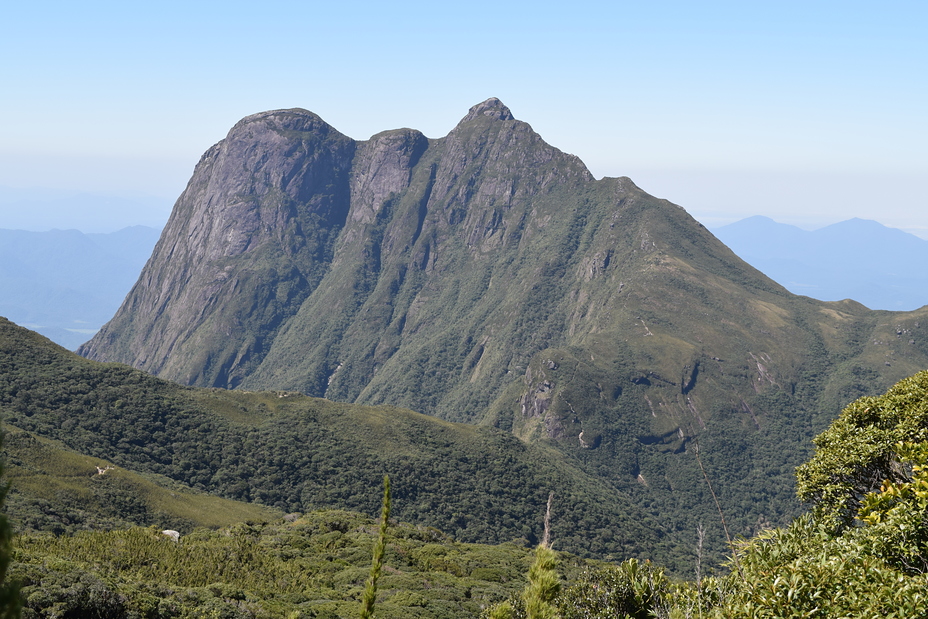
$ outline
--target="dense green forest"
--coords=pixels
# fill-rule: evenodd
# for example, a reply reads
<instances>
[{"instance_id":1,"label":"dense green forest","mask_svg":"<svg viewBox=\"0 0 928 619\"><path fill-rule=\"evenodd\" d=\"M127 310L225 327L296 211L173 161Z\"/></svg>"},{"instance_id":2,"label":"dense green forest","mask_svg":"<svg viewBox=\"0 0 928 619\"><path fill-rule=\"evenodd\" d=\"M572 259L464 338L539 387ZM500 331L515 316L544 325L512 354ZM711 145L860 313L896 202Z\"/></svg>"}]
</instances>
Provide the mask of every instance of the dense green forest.
<instances>
[{"instance_id":1,"label":"dense green forest","mask_svg":"<svg viewBox=\"0 0 928 619\"><path fill-rule=\"evenodd\" d=\"M35 334L4 321L0 326L0 413L12 431L9 449L28 443L52 450L42 463L33 447L11 454L11 474L23 477L9 500L21 511L20 528L61 532L151 524L186 532L198 526L223 526L237 520L259 518L250 511L260 508L278 514L336 508L376 515L379 501L371 490L385 473L394 480L396 518L437 528L463 542L535 544L539 539L547 493L555 491L559 518L554 524L559 549L610 561L633 557L657 561L675 575L689 574L696 559L696 528L703 528L703 564L718 567L725 558L725 538L708 488L687 445L675 433L646 445L651 434L631 408L637 390L663 388L632 383L615 396L618 415L604 423L604 436L597 449L564 450L548 439L521 440L503 428L450 423L402 409L334 403L289 392L250 392L182 387L119 364L101 364L70 354ZM771 440L752 443L743 437L744 415L721 417L711 422L700 438L701 457L727 515L732 534L749 536L771 525L784 525L802 510L791 489L792 466L770 464L784 459L772 437L812 438L808 414L795 412L758 430ZM534 372L558 384L562 398L552 406L584 405L596 386L588 379L562 380L579 361L566 351L550 350ZM767 408L802 410L794 396L783 392L758 395L752 403L768 398ZM97 460L72 463L70 471L52 484L47 473L76 455ZM164 497L180 490L190 497L187 509ZM630 444L637 456L623 463L615 456ZM116 466L118 470L95 476L95 466ZM689 461L675 468L662 454ZM607 388L606 378L592 373L592 380Z\"/></svg>"},{"instance_id":2,"label":"dense green forest","mask_svg":"<svg viewBox=\"0 0 928 619\"><path fill-rule=\"evenodd\" d=\"M98 460L80 465L70 477L84 476L88 490L50 493L44 481L23 483L10 500L30 508L22 520L44 530L75 531L74 521L152 524L187 532L197 525L226 524L202 513L170 513L154 499L145 505L125 489L129 474L116 471L97 476L95 467L109 463L159 485L180 484L187 492L213 495L287 513L329 508L349 509L375 516L380 502L375 489L385 473L393 479L396 518L440 529L462 542L535 544L540 537L547 494L556 491L561 518L554 524L561 548L581 555L601 558L631 556L656 557L683 570L693 559L687 540L643 505L604 481L585 474L563 454L544 444L527 444L499 429L450 423L403 409L342 404L285 392L254 393L182 387L119 364L103 364L83 359L22 328L0 323L0 412L11 429L10 450L24 441L55 440L55 446ZM66 504L92 507L88 492L97 496L122 496L126 508L116 510L114 501L96 501L110 510L93 515L61 512ZM11 473L24 475L38 466L11 452ZM55 455L56 466L64 467L66 462Z\"/></svg>"},{"instance_id":3,"label":"dense green forest","mask_svg":"<svg viewBox=\"0 0 928 619\"><path fill-rule=\"evenodd\" d=\"M812 510L784 528L772 529L733 544L728 573L709 574L698 561L689 579L670 578L661 566L633 559L613 564L584 560L540 545L534 554L522 544L481 545L457 542L434 528L389 521L375 612L378 617L477 617L643 618L928 617L928 372L923 372L897 384L883 396L857 399L816 441L816 455L797 471L799 494L811 502ZM20 583L25 617L336 617L357 616L378 528L374 519L350 512L329 510L289 516L271 523L248 522L216 530L197 528L175 541L155 527L83 532L60 536L34 532L18 536L10 577ZM376 484L368 492L377 497Z\"/></svg>"}]
</instances>

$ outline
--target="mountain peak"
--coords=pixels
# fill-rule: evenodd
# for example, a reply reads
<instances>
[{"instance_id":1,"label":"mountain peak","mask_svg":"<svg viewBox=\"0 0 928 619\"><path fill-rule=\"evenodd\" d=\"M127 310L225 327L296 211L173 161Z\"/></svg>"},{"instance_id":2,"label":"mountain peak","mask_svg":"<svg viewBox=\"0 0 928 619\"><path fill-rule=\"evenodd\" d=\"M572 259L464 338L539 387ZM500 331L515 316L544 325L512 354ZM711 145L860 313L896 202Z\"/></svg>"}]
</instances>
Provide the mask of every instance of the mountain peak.
<instances>
[{"instance_id":1,"label":"mountain peak","mask_svg":"<svg viewBox=\"0 0 928 619\"><path fill-rule=\"evenodd\" d=\"M462 122L479 118L481 116L488 116L500 120L515 120L509 108L503 104L501 100L495 97L492 97L470 108L469 112Z\"/></svg>"}]
</instances>

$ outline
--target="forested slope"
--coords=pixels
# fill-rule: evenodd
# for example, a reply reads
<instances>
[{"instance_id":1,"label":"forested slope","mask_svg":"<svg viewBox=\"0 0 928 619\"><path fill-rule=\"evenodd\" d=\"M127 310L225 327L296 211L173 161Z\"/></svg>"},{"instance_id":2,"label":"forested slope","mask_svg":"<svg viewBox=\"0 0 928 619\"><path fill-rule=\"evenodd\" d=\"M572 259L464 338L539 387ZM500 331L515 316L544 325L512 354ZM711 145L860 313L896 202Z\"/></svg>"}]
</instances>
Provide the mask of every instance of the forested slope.
<instances>
[{"instance_id":1,"label":"forested slope","mask_svg":"<svg viewBox=\"0 0 928 619\"><path fill-rule=\"evenodd\" d=\"M462 541L534 543L539 538L548 494L555 491L558 515L554 530L563 549L594 556L659 556L671 562L689 560L686 542L632 497L582 471L551 446L526 444L510 434L493 428L450 423L403 409L341 404L287 392L241 392L182 387L120 364L102 364L81 358L24 329L5 321L0 324L0 413L7 424L42 437L54 439L70 449L129 470L167 477L199 490L292 513L322 508L354 509L374 515L378 509L380 480L388 473L394 481L396 517L446 531Z\"/></svg>"}]
</instances>

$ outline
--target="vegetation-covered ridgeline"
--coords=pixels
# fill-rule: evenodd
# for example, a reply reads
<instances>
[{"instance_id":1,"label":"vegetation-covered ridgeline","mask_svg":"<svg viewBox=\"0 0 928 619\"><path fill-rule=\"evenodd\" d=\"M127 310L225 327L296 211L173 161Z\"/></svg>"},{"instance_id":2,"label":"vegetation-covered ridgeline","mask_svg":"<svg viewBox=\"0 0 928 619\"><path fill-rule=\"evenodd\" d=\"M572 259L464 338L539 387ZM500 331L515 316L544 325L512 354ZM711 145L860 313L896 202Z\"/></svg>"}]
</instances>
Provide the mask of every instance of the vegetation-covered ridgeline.
<instances>
[{"instance_id":1,"label":"vegetation-covered ridgeline","mask_svg":"<svg viewBox=\"0 0 928 619\"><path fill-rule=\"evenodd\" d=\"M626 178L594 179L580 160L551 146L495 98L474 107L446 137L431 140L411 129L383 132L364 142L352 141L306 110L279 110L248 116L205 154L177 204L155 252L118 314L81 352L96 360L124 362L188 385L298 391L339 401L400 406L445 419L494 425L527 441L555 444L570 463L631 497L670 530L691 536L700 520L708 526L708 547L719 549L723 537L690 446L698 435L702 457L736 533L751 535L764 523L783 524L798 513L791 472L809 456L810 442L850 400L876 394L928 365L928 308L909 313L873 312L852 301L824 303L791 294L740 260L681 208L647 194Z\"/></svg>"},{"instance_id":2,"label":"vegetation-covered ridgeline","mask_svg":"<svg viewBox=\"0 0 928 619\"><path fill-rule=\"evenodd\" d=\"M614 565L587 561L540 546L535 553L513 543L493 546L456 543L435 529L392 522L387 525L374 617L521 619L547 617L563 619L794 619L814 617L887 617L899 619L928 616L928 372L924 372L899 383L883 396L857 400L816 441L816 455L799 470L799 492L813 503L812 511L783 528L766 530L749 540L738 541L728 574L707 575L700 563L689 580L671 579L661 566L632 559ZM152 527L56 537L32 534L19 537L11 575L21 581L26 617L52 616L295 618L357 616L379 526L369 517L335 510L288 517L270 524L240 524L217 531L197 529L175 542Z\"/></svg>"},{"instance_id":3,"label":"vegetation-covered ridgeline","mask_svg":"<svg viewBox=\"0 0 928 619\"><path fill-rule=\"evenodd\" d=\"M352 509L374 515L378 510L377 488L384 473L392 477L396 518L442 529L461 541L534 543L540 535L545 503L552 489L562 498L561 518L554 528L562 549L593 556L659 556L672 564L686 565L691 559L686 541L635 499L584 473L559 452L543 445L527 445L508 433L492 428L450 423L402 409L342 404L285 392L252 393L182 387L120 364L103 364L83 359L8 321L0 320L0 415L10 427L10 466L18 486L11 503L27 510L19 525L58 531L129 523L153 524L186 532L196 525L221 526L250 506L210 503L204 492L234 500L256 503L283 513L328 508ZM155 487L166 478L185 485L190 490ZM100 475L96 468L108 462L120 468ZM243 516L254 519L262 516L254 511ZM179 496L191 503L185 512ZM176 504L165 498L177 493Z\"/></svg>"}]
</instances>

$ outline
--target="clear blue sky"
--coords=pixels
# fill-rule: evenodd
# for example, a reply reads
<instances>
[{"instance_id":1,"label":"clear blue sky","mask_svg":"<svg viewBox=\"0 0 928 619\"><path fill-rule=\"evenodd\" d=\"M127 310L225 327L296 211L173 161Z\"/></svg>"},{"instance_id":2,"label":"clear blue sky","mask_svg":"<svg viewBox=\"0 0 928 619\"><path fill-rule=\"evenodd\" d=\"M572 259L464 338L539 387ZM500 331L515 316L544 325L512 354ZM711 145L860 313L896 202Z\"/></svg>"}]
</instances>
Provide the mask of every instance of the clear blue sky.
<instances>
[{"instance_id":1,"label":"clear blue sky","mask_svg":"<svg viewBox=\"0 0 928 619\"><path fill-rule=\"evenodd\" d=\"M432 138L445 135L473 104L496 95L551 144L581 157L596 176L629 176L643 189L681 205L710 227L757 214L810 228L857 216L928 235L928 2L882 2L509 2L325 2L268 0L264 2L8 2L0 13L0 186L40 192L53 189L127 196L156 196L168 208L184 187L200 155L243 116L267 109L301 107L314 111L346 135L363 140L384 129L413 126Z\"/></svg>"}]
</instances>

